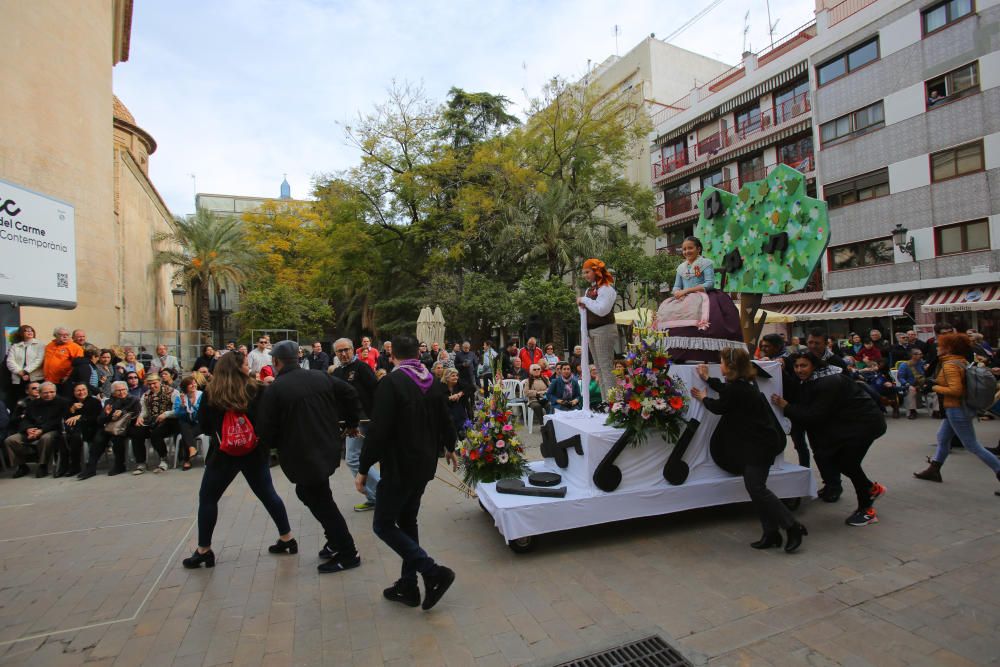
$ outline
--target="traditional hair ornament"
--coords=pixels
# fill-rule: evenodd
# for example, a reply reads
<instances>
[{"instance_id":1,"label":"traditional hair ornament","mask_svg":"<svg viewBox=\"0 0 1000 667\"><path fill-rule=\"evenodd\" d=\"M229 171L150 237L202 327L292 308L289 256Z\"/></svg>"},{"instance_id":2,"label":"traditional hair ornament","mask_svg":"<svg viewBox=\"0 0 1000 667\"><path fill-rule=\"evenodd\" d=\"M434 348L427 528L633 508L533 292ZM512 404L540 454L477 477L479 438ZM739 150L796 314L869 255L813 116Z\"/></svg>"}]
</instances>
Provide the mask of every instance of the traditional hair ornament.
<instances>
[{"instance_id":1,"label":"traditional hair ornament","mask_svg":"<svg viewBox=\"0 0 1000 667\"><path fill-rule=\"evenodd\" d=\"M598 286L611 285L614 283L614 279L610 272L608 271L604 262L595 258L585 260L583 268L593 270L596 275L596 283Z\"/></svg>"}]
</instances>

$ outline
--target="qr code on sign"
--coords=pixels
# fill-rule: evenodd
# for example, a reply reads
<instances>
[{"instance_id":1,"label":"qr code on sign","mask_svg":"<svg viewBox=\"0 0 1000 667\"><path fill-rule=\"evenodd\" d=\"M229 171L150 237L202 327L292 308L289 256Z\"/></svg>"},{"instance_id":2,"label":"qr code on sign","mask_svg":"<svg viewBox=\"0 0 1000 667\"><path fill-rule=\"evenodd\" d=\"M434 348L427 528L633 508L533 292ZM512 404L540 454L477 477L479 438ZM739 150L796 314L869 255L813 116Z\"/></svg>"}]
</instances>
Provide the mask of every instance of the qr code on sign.
<instances>
[{"instance_id":1,"label":"qr code on sign","mask_svg":"<svg viewBox=\"0 0 1000 667\"><path fill-rule=\"evenodd\" d=\"M69 288L69 283L68 274L64 273L57 273L57 288Z\"/></svg>"}]
</instances>

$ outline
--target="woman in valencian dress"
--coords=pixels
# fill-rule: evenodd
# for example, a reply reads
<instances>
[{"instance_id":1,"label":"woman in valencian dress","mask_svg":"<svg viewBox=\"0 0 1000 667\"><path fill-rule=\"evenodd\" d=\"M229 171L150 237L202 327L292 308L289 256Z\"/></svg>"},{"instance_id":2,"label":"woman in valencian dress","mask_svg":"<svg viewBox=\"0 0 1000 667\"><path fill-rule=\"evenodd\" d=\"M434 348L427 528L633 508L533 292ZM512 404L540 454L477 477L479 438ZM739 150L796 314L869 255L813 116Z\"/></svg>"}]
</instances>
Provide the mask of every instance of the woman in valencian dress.
<instances>
[{"instance_id":1,"label":"woman in valencian dress","mask_svg":"<svg viewBox=\"0 0 1000 667\"><path fill-rule=\"evenodd\" d=\"M682 245L682 253L685 259L678 267L672 295L660 304L656 318L656 328L669 332L665 343L674 362L719 362L719 350L729 347L745 347L737 309L729 295L716 289L714 268L711 261L701 256L702 244L698 237L690 236L685 239Z\"/></svg>"}]
</instances>

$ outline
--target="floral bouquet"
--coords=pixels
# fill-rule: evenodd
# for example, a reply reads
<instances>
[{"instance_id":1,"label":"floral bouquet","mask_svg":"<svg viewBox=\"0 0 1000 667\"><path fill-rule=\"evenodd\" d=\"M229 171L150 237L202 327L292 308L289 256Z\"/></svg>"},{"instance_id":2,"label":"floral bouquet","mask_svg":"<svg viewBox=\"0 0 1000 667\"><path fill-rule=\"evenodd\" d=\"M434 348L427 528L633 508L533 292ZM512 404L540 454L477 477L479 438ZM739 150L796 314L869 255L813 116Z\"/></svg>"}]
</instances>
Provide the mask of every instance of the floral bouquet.
<instances>
[{"instance_id":1,"label":"floral bouquet","mask_svg":"<svg viewBox=\"0 0 1000 667\"><path fill-rule=\"evenodd\" d=\"M636 445L643 443L650 432L659 433L667 442L677 441L687 422L684 418L690 399L689 394L681 381L669 375L670 364L669 355L665 346L666 333L643 328L635 328L635 342L630 344L622 364L617 366L614 372L616 383L609 393L609 411L606 424L626 429L631 435L632 443Z\"/></svg>"},{"instance_id":2,"label":"floral bouquet","mask_svg":"<svg viewBox=\"0 0 1000 667\"><path fill-rule=\"evenodd\" d=\"M479 483L492 482L507 478L520 478L529 471L524 454L524 447L517 435L512 414L507 405L507 399L501 383L497 382L479 407L474 421L466 422L466 436L457 451L463 471L464 481L470 488Z\"/></svg>"}]
</instances>

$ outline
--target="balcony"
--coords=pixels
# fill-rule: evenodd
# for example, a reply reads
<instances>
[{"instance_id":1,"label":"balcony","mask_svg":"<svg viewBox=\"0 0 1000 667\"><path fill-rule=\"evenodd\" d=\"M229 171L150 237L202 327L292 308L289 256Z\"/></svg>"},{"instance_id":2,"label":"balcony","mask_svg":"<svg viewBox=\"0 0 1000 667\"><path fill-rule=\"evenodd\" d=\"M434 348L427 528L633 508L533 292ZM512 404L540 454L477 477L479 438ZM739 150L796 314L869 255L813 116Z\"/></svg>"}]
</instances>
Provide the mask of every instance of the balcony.
<instances>
[{"instance_id":1,"label":"balcony","mask_svg":"<svg viewBox=\"0 0 1000 667\"><path fill-rule=\"evenodd\" d=\"M686 152L652 165L652 180L655 185L664 181L669 177L675 177L685 172L690 172L709 159L717 157L751 142L768 136L789 126L811 111L811 105L807 93L803 93L779 105L767 110L743 125L715 133L688 148Z\"/></svg>"},{"instance_id":2,"label":"balcony","mask_svg":"<svg viewBox=\"0 0 1000 667\"><path fill-rule=\"evenodd\" d=\"M699 215L698 203L705 190L698 190L683 196L668 200L656 206L656 217L657 225L661 228L670 227L680 222ZM718 183L713 187L733 193L737 193L744 184L755 181L762 180L774 170L778 164L786 164L808 175L816 169L813 153L804 153L791 162L777 162L766 165L745 173L741 176Z\"/></svg>"}]
</instances>

